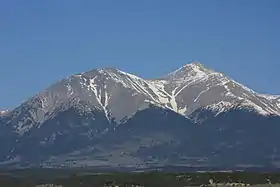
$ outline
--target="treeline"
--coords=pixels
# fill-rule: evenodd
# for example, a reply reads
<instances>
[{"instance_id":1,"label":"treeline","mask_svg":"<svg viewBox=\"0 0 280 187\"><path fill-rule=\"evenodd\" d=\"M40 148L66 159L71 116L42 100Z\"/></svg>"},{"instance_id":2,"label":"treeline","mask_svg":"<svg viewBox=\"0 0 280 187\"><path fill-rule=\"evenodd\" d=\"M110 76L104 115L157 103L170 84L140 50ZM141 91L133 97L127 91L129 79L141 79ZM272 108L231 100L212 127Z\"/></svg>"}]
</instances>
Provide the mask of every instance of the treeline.
<instances>
[{"instance_id":1,"label":"treeline","mask_svg":"<svg viewBox=\"0 0 280 187\"><path fill-rule=\"evenodd\" d=\"M180 173L182 174L174 173L168 173L155 172L151 173L125 173L103 174L74 175L50 179L26 177L13 177L5 175L0 175L0 186L11 187L31 187L42 184L56 184L61 185L67 187L90 187L113 186L134 186L157 187L169 187L198 186L202 184L209 184L209 180L212 180L217 183L238 182L248 184L266 184L270 181L275 184L276 183L280 183L280 173L248 173L244 172L226 173Z\"/></svg>"}]
</instances>

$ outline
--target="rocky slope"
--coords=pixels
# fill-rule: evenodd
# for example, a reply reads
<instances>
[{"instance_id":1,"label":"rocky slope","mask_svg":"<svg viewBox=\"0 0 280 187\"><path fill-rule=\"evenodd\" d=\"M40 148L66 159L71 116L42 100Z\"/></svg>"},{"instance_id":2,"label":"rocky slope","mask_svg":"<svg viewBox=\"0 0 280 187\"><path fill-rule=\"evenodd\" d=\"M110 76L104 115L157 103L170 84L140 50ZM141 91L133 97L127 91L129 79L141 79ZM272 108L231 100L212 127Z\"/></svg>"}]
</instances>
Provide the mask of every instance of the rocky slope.
<instances>
[{"instance_id":1,"label":"rocky slope","mask_svg":"<svg viewBox=\"0 0 280 187\"><path fill-rule=\"evenodd\" d=\"M85 164L93 166L106 165L123 166L178 164L189 165L229 165L234 166L239 164L268 165L277 164L277 151L280 147L280 143L277 134L280 123L280 97L276 96L260 94L246 87L223 74L206 68L199 63L190 63L161 78L150 80L146 80L131 74L112 68L96 69L66 78L52 85L9 112L1 112L0 117L0 159L3 165L12 164L36 165L41 164L67 164L71 166ZM255 159L251 160L255 149ZM243 159L242 152L247 153ZM237 155L232 158L233 154Z\"/></svg>"}]
</instances>

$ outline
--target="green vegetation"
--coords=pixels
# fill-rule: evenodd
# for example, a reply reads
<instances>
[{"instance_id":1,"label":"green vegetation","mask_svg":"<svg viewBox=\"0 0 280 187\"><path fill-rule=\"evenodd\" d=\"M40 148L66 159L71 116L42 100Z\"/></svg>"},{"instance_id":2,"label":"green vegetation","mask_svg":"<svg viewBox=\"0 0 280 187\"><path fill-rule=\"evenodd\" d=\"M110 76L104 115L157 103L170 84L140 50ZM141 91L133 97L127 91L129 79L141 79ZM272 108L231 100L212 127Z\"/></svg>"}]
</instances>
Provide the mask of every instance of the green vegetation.
<instances>
[{"instance_id":1,"label":"green vegetation","mask_svg":"<svg viewBox=\"0 0 280 187\"><path fill-rule=\"evenodd\" d=\"M275 184L280 184L280 173L247 173L243 172L227 173L166 173L162 172L140 173L134 173L90 174L73 174L69 175L61 174L57 171L56 176L46 173L45 178L37 173L32 176L29 170L27 175L13 176L2 173L0 176L0 187L33 187L45 184L56 184L65 187L90 187L117 186L121 187L124 186L162 187L174 187L197 186L201 186L202 184L209 185L212 181L215 183L210 186L220 186L231 185L234 183L238 183L242 186L257 184L266 184L270 183Z\"/></svg>"}]
</instances>

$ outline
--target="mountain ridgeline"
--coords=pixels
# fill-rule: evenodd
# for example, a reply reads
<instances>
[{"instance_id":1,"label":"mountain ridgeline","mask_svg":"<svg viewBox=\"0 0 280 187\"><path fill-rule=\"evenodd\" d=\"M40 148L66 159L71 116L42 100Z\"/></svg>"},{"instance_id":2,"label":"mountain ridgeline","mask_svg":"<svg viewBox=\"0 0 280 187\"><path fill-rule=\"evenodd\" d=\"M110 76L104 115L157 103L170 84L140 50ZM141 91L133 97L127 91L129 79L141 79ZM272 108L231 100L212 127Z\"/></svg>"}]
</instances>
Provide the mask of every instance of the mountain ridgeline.
<instances>
[{"instance_id":1,"label":"mountain ridgeline","mask_svg":"<svg viewBox=\"0 0 280 187\"><path fill-rule=\"evenodd\" d=\"M190 63L176 70L161 78L150 80L146 80L131 74L112 68L96 69L63 79L28 100L13 110L0 112L0 167L30 167L34 166L53 167L59 166L74 167L88 166L109 167L127 167L147 168L168 166L234 168L267 167L278 168L280 161L280 135L280 96L260 94L246 87L223 74L206 68L201 63Z\"/></svg>"}]
</instances>

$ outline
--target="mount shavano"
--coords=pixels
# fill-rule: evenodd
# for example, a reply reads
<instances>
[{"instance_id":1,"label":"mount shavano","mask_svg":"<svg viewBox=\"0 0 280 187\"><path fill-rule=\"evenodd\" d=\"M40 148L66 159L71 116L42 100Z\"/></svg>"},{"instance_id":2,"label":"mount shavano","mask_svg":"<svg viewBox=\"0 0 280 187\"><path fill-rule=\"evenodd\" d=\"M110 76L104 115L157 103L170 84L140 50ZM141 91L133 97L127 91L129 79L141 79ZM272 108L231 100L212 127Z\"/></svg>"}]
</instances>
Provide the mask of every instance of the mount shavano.
<instances>
[{"instance_id":1,"label":"mount shavano","mask_svg":"<svg viewBox=\"0 0 280 187\"><path fill-rule=\"evenodd\" d=\"M196 167L229 168L266 167L278 168L280 161L280 96L260 94L246 87L223 74L206 68L201 64L195 62L184 66L158 79L146 80L134 75L112 68L96 69L63 79L29 99L13 110L0 112L0 167L30 167L34 166L53 167L58 166L77 167L84 166L142 168L173 166Z\"/></svg>"}]
</instances>

